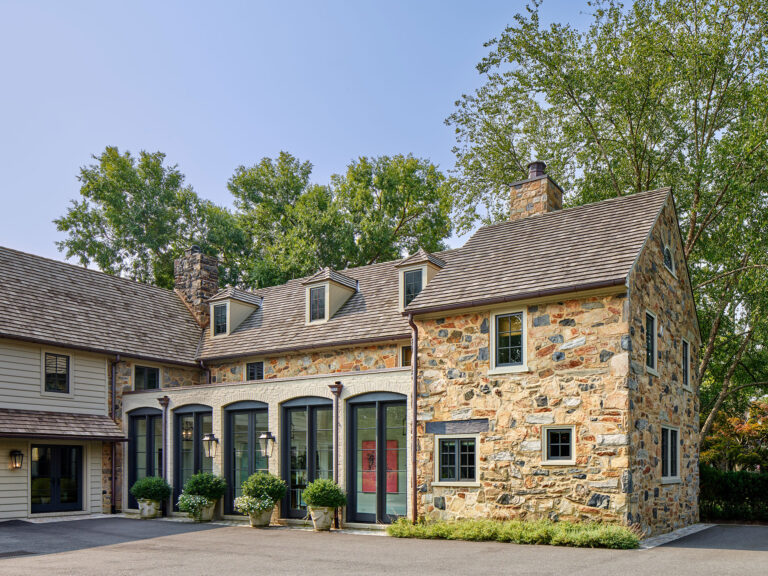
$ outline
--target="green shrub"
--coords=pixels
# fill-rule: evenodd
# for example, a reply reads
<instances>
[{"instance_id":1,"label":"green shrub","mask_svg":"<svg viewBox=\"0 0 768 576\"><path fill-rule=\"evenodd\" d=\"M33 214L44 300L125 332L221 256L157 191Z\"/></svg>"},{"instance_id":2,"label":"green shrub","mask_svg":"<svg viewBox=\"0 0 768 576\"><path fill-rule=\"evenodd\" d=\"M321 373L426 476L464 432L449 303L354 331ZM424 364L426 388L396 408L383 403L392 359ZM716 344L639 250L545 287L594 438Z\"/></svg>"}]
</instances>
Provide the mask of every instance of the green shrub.
<instances>
[{"instance_id":1,"label":"green shrub","mask_svg":"<svg viewBox=\"0 0 768 576\"><path fill-rule=\"evenodd\" d=\"M391 536L404 538L439 539L508 542L520 544L547 544L563 546L622 549L638 548L640 538L630 527L611 524L558 522L544 520L530 521L512 520L508 521L490 520L424 521L413 524L406 519L402 518L389 526L387 530Z\"/></svg>"},{"instance_id":2,"label":"green shrub","mask_svg":"<svg viewBox=\"0 0 768 576\"><path fill-rule=\"evenodd\" d=\"M136 481L130 489L130 493L138 500L150 500L162 502L166 500L170 497L172 490L169 484L163 478L154 476L142 478Z\"/></svg>"},{"instance_id":3,"label":"green shrub","mask_svg":"<svg viewBox=\"0 0 768 576\"><path fill-rule=\"evenodd\" d=\"M309 507L324 507L337 508L346 505L346 495L336 483L328 479L318 479L307 485L303 492L303 498Z\"/></svg>"},{"instance_id":4,"label":"green shrub","mask_svg":"<svg viewBox=\"0 0 768 576\"><path fill-rule=\"evenodd\" d=\"M272 510L275 505L275 501L269 498L260 498L244 495L234 499L234 509L245 515L256 514Z\"/></svg>"},{"instance_id":5,"label":"green shrub","mask_svg":"<svg viewBox=\"0 0 768 576\"><path fill-rule=\"evenodd\" d=\"M190 477L185 484L183 488L183 492L189 495L203 496L209 500L214 501L218 500L223 497L226 491L226 481L220 477L210 473L198 473Z\"/></svg>"},{"instance_id":6,"label":"green shrub","mask_svg":"<svg viewBox=\"0 0 768 576\"><path fill-rule=\"evenodd\" d=\"M761 521L768 521L768 474L747 471L725 472L703 464L700 468L700 494L699 501L701 519L715 521L722 520Z\"/></svg>"},{"instance_id":7,"label":"green shrub","mask_svg":"<svg viewBox=\"0 0 768 576\"><path fill-rule=\"evenodd\" d=\"M270 499L273 503L282 500L286 493L286 483L280 478L268 473L255 473L242 483L242 495L260 499Z\"/></svg>"},{"instance_id":8,"label":"green shrub","mask_svg":"<svg viewBox=\"0 0 768 576\"><path fill-rule=\"evenodd\" d=\"M189 513L194 519L200 521L203 509L206 508L215 502L215 500L211 500L206 497L201 495L191 494L183 491L178 500L178 504L179 510Z\"/></svg>"}]
</instances>

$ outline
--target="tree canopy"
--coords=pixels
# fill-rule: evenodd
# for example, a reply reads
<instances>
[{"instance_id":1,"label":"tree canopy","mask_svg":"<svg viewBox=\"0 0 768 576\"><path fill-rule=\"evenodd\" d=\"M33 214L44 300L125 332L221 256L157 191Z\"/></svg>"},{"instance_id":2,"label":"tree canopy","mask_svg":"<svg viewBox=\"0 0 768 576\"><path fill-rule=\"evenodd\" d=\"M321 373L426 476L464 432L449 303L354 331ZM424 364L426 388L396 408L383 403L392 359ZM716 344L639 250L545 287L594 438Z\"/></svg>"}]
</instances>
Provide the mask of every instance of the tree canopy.
<instances>
[{"instance_id":1,"label":"tree canopy","mask_svg":"<svg viewBox=\"0 0 768 576\"><path fill-rule=\"evenodd\" d=\"M541 24L538 1L488 44L489 52L477 67L485 82L476 92L462 96L447 122L456 131L456 166L450 178L458 230L463 233L479 221L487 223L507 217L509 183L526 177L525 166L534 157L548 162L550 173L570 194L566 200L572 205L672 185L682 227L684 250L690 266L704 342L700 363L703 432L708 432L720 407L744 397L768 391L768 176L768 40L768 4L743 0L700 0L682 3L674 0L636 0L629 8L612 1L591 2L592 23L584 32L567 23Z\"/></svg>"}]
</instances>

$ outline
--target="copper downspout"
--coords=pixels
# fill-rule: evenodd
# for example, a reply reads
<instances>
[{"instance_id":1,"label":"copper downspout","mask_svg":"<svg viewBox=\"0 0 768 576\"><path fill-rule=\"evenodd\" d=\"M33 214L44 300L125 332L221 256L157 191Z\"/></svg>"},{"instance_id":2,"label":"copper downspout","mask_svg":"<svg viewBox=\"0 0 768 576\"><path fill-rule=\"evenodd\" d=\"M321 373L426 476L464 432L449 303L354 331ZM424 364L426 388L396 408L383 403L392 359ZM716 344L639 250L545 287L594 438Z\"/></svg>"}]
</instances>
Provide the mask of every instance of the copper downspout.
<instances>
[{"instance_id":1,"label":"copper downspout","mask_svg":"<svg viewBox=\"0 0 768 576\"><path fill-rule=\"evenodd\" d=\"M117 443L113 441L111 444L111 471L110 494L110 510L113 515L117 512L116 501L116 465ZM119 353L111 364L111 406L110 415L113 422L116 422L116 367L120 360Z\"/></svg>"},{"instance_id":2,"label":"copper downspout","mask_svg":"<svg viewBox=\"0 0 768 576\"><path fill-rule=\"evenodd\" d=\"M408 322L412 330L411 353L412 381L411 408L412 415L411 430L411 483L412 503L411 520L415 523L418 517L417 486L417 408L418 386L418 328L413 319L413 314L408 314Z\"/></svg>"},{"instance_id":3,"label":"copper downspout","mask_svg":"<svg viewBox=\"0 0 768 576\"><path fill-rule=\"evenodd\" d=\"M167 449L168 442L167 437L168 408L170 401L170 397L166 395L157 399L162 408L162 455L161 460L162 472L161 477L168 482L167 465L168 460ZM165 505L168 505L168 513L170 516L170 512L172 509L172 501L168 500Z\"/></svg>"},{"instance_id":4,"label":"copper downspout","mask_svg":"<svg viewBox=\"0 0 768 576\"><path fill-rule=\"evenodd\" d=\"M339 399L343 386L339 380L334 383L328 385L333 395L333 480L337 485L339 481ZM334 512L334 527L339 528L338 508Z\"/></svg>"}]
</instances>

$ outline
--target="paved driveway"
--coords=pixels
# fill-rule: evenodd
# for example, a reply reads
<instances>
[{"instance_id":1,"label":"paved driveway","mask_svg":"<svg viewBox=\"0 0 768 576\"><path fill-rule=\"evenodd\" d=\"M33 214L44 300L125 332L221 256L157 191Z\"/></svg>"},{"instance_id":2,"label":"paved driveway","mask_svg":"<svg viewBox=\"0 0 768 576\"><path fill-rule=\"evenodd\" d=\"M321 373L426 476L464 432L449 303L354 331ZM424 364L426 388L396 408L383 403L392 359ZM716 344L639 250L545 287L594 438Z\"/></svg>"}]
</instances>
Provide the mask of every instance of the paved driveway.
<instances>
[{"instance_id":1,"label":"paved driveway","mask_svg":"<svg viewBox=\"0 0 768 576\"><path fill-rule=\"evenodd\" d=\"M144 521L114 518L21 526L17 523L0 525L0 554L17 545L55 553L0 559L0 572L3 576L52 574L85 575L161 574L172 575L306 574L312 576L382 574L402 576L429 576L433 574L532 575L609 575L742 576L765 576L768 564L768 526L718 526L651 550L615 551L488 543L406 540L377 536L338 533L316 534L309 531L282 529L255 530L244 526L204 526L157 521Z\"/></svg>"}]
</instances>

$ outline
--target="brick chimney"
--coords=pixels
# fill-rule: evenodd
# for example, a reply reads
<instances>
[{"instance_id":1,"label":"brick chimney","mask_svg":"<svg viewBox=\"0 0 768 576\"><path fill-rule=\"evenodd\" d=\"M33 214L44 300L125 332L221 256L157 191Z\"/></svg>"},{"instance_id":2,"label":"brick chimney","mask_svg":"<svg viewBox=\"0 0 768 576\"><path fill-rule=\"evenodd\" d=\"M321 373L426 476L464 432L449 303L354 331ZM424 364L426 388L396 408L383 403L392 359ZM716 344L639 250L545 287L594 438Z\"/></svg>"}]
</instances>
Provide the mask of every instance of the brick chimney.
<instances>
[{"instance_id":1,"label":"brick chimney","mask_svg":"<svg viewBox=\"0 0 768 576\"><path fill-rule=\"evenodd\" d=\"M539 161L535 161L528 164L529 175L527 179L511 185L510 220L517 220L531 216L554 211L562 208L562 197L563 193L559 186L546 174L546 163Z\"/></svg>"},{"instance_id":2,"label":"brick chimney","mask_svg":"<svg viewBox=\"0 0 768 576\"><path fill-rule=\"evenodd\" d=\"M207 300L219 291L218 279L218 262L217 258L205 255L198 246L192 246L185 251L184 255L174 261L175 291L193 315L202 328L209 324L209 307Z\"/></svg>"}]
</instances>

